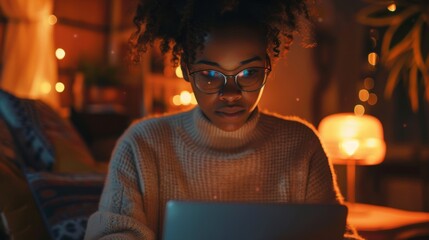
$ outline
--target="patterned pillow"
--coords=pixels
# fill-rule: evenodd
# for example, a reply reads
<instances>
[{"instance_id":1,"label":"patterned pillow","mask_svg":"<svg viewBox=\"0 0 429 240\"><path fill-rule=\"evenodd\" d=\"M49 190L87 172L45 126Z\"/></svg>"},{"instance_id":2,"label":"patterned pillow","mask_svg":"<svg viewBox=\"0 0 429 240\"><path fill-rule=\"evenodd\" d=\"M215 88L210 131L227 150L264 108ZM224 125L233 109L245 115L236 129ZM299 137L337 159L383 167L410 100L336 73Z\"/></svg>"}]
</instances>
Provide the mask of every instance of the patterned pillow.
<instances>
[{"instance_id":1,"label":"patterned pillow","mask_svg":"<svg viewBox=\"0 0 429 240\"><path fill-rule=\"evenodd\" d=\"M98 209L98 204L101 194L104 182L105 175L99 174L59 174L44 172L38 173L27 173L27 178L34 195L39 205L40 210L46 219L48 229L50 229L54 239L70 239L72 240L83 239L88 217Z\"/></svg>"},{"instance_id":2,"label":"patterned pillow","mask_svg":"<svg viewBox=\"0 0 429 240\"><path fill-rule=\"evenodd\" d=\"M5 122L0 117L0 214L1 216L0 223L10 235L11 239L49 239L49 235L44 225L43 219L40 213L37 205L33 198L31 190L28 185L25 177L21 170L20 163L17 158L13 138ZM0 234L0 239L8 239L7 237ZM1 233L1 225L0 228Z\"/></svg>"},{"instance_id":3,"label":"patterned pillow","mask_svg":"<svg viewBox=\"0 0 429 240\"><path fill-rule=\"evenodd\" d=\"M32 107L31 100L20 99L0 89L0 115L6 122L13 132L17 144L17 148L22 155L22 157L27 167L29 167L36 171L51 170L54 162L54 157L55 155L53 147L42 132L42 129L38 114L34 107Z\"/></svg>"},{"instance_id":4,"label":"patterned pillow","mask_svg":"<svg viewBox=\"0 0 429 240\"><path fill-rule=\"evenodd\" d=\"M82 139L70 122L63 118L49 106L41 101L36 100L31 103L38 114L38 119L43 130L43 132L46 137L55 150L55 161L53 167L53 172L71 173L98 172L102 171L98 167L91 153Z\"/></svg>"}]
</instances>

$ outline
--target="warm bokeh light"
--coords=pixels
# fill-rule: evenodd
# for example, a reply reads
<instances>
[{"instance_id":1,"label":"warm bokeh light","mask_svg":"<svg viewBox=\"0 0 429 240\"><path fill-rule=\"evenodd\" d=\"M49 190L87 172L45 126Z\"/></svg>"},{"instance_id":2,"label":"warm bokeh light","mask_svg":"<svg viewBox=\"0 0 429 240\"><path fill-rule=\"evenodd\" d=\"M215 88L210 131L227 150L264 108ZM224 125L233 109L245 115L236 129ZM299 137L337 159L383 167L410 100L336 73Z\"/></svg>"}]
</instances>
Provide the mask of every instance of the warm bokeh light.
<instances>
[{"instance_id":1,"label":"warm bokeh light","mask_svg":"<svg viewBox=\"0 0 429 240\"><path fill-rule=\"evenodd\" d=\"M191 104L192 97L190 92L186 91L182 91L180 94L180 100L181 104L186 106L187 105Z\"/></svg>"},{"instance_id":2,"label":"warm bokeh light","mask_svg":"<svg viewBox=\"0 0 429 240\"><path fill-rule=\"evenodd\" d=\"M46 81L43 81L40 86L40 90L42 94L49 94L51 90L51 88L52 88L50 83Z\"/></svg>"},{"instance_id":3,"label":"warm bokeh light","mask_svg":"<svg viewBox=\"0 0 429 240\"><path fill-rule=\"evenodd\" d=\"M384 141L383 127L380 121L375 117L368 115L357 116L351 113L337 113L323 118L318 127L319 135L327 155L330 160L335 164L343 164L347 165L347 200L351 203L355 203L355 187L356 165L375 165L381 163L384 159L386 151L386 145Z\"/></svg>"},{"instance_id":4,"label":"warm bokeh light","mask_svg":"<svg viewBox=\"0 0 429 240\"><path fill-rule=\"evenodd\" d=\"M60 82L57 82L55 86L55 90L59 93L60 93L64 92L65 88L65 87L64 83Z\"/></svg>"},{"instance_id":5,"label":"warm bokeh light","mask_svg":"<svg viewBox=\"0 0 429 240\"><path fill-rule=\"evenodd\" d=\"M65 50L61 48L58 48L55 53L55 54L57 58L57 59L61 60L64 59L64 58L66 54Z\"/></svg>"},{"instance_id":6,"label":"warm bokeh light","mask_svg":"<svg viewBox=\"0 0 429 240\"><path fill-rule=\"evenodd\" d=\"M360 116L364 115L365 111L365 107L363 105L359 104L355 106L354 109L354 113L356 116Z\"/></svg>"},{"instance_id":7,"label":"warm bokeh light","mask_svg":"<svg viewBox=\"0 0 429 240\"><path fill-rule=\"evenodd\" d=\"M50 15L48 18L48 23L51 25L55 25L57 22L57 17L54 15Z\"/></svg>"},{"instance_id":8,"label":"warm bokeh light","mask_svg":"<svg viewBox=\"0 0 429 240\"><path fill-rule=\"evenodd\" d=\"M369 105L373 105L377 104L378 98L376 94L372 93L369 95L368 103Z\"/></svg>"},{"instance_id":9,"label":"warm bokeh light","mask_svg":"<svg viewBox=\"0 0 429 240\"><path fill-rule=\"evenodd\" d=\"M349 156L351 156L355 153L359 146L359 141L355 139L351 139L349 140L345 140L340 143L340 149Z\"/></svg>"},{"instance_id":10,"label":"warm bokeh light","mask_svg":"<svg viewBox=\"0 0 429 240\"><path fill-rule=\"evenodd\" d=\"M369 94L368 90L364 89L361 89L359 92L359 98L362 102L366 102L369 98Z\"/></svg>"},{"instance_id":11,"label":"warm bokeh light","mask_svg":"<svg viewBox=\"0 0 429 240\"><path fill-rule=\"evenodd\" d=\"M192 105L196 105L197 103L197 101L194 93L191 93L191 103Z\"/></svg>"},{"instance_id":12,"label":"warm bokeh light","mask_svg":"<svg viewBox=\"0 0 429 240\"><path fill-rule=\"evenodd\" d=\"M374 87L374 79L370 77L368 77L364 79L364 87L369 90L373 89Z\"/></svg>"},{"instance_id":13,"label":"warm bokeh light","mask_svg":"<svg viewBox=\"0 0 429 240\"><path fill-rule=\"evenodd\" d=\"M390 4L387 8L389 11L394 12L395 12L397 7L396 8L396 4L392 3L393 4Z\"/></svg>"},{"instance_id":14,"label":"warm bokeh light","mask_svg":"<svg viewBox=\"0 0 429 240\"><path fill-rule=\"evenodd\" d=\"M179 66L177 67L176 68L175 73L178 78L183 78L183 74L180 66Z\"/></svg>"},{"instance_id":15,"label":"warm bokeh light","mask_svg":"<svg viewBox=\"0 0 429 240\"><path fill-rule=\"evenodd\" d=\"M172 101L175 106L179 106L182 105L186 106L191 105L196 105L197 103L194 93L186 91L182 91L180 94L173 96Z\"/></svg>"},{"instance_id":16,"label":"warm bokeh light","mask_svg":"<svg viewBox=\"0 0 429 240\"><path fill-rule=\"evenodd\" d=\"M368 54L368 61L370 65L375 66L378 62L378 55L374 52L372 52Z\"/></svg>"},{"instance_id":17,"label":"warm bokeh light","mask_svg":"<svg viewBox=\"0 0 429 240\"><path fill-rule=\"evenodd\" d=\"M181 105L180 96L181 95L174 95L172 100L174 105L176 106L180 106Z\"/></svg>"},{"instance_id":18,"label":"warm bokeh light","mask_svg":"<svg viewBox=\"0 0 429 240\"><path fill-rule=\"evenodd\" d=\"M352 159L356 161L356 164L369 165L377 164L384 160L386 147L384 141L383 128L381 122L376 118L370 115L356 116L351 113L339 113L325 117L321 122L318 129L322 141L325 146L328 156L337 164L346 164L348 160Z\"/></svg>"}]
</instances>

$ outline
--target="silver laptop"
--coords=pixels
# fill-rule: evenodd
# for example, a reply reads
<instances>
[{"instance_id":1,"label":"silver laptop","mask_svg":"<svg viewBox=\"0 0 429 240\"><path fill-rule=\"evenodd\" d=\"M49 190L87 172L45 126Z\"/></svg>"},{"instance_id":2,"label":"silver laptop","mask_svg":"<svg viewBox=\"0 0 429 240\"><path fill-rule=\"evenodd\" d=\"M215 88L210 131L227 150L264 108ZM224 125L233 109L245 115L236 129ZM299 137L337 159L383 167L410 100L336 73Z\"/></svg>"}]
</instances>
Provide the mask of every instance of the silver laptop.
<instances>
[{"instance_id":1,"label":"silver laptop","mask_svg":"<svg viewBox=\"0 0 429 240\"><path fill-rule=\"evenodd\" d=\"M294 204L272 203L250 203L216 202L178 201L171 200L167 203L163 229L163 240L282 240L304 240L308 239L329 240L343 239L347 215L347 206L336 204Z\"/></svg>"}]
</instances>

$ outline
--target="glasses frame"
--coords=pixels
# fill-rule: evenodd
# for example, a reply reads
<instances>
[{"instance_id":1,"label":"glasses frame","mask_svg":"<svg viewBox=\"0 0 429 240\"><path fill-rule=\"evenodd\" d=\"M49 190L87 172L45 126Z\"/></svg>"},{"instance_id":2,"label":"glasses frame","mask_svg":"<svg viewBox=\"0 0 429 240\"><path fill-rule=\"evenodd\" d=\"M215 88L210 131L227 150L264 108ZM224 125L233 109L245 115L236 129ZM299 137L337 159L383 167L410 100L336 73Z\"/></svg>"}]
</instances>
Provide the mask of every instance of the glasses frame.
<instances>
[{"instance_id":1,"label":"glasses frame","mask_svg":"<svg viewBox=\"0 0 429 240\"><path fill-rule=\"evenodd\" d=\"M239 89L243 92L254 92L258 91L262 88L263 88L266 83L268 76L272 69L271 68L271 64L270 59L267 55L266 66L264 67L251 67L245 68L239 71L238 73L234 74L226 74L218 70L210 69L204 69L191 72L190 71L187 64L187 66L186 66L188 74L192 79L194 82L194 84L200 92L207 94L213 94L217 93L222 92L226 85L229 77L233 77L234 78L234 82ZM198 84L195 81L193 74L203 71L215 71L221 74L224 78L224 83L218 90L214 91L210 91L208 92L203 90L199 88ZM243 90L238 83L237 78L238 74L247 69L251 69L254 68L264 69L265 75L264 73L264 78L263 82L260 87L254 90L248 91L250 90Z\"/></svg>"}]
</instances>

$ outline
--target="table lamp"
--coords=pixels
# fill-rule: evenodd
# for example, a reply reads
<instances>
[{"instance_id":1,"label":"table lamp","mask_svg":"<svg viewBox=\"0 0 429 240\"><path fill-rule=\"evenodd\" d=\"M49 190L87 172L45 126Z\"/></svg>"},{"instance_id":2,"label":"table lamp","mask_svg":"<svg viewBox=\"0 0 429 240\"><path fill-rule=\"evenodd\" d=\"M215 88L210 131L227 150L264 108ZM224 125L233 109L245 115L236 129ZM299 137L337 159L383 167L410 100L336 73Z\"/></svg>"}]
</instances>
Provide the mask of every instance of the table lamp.
<instances>
[{"instance_id":1,"label":"table lamp","mask_svg":"<svg viewBox=\"0 0 429 240\"><path fill-rule=\"evenodd\" d=\"M386 147L383 136L383 130L381 122L375 117L368 115L358 116L352 113L338 113L326 117L320 122L318 131L326 153L333 164L343 164L347 166L347 200L351 203L355 203L355 177L356 165L376 165L383 161L386 151Z\"/></svg>"}]
</instances>

